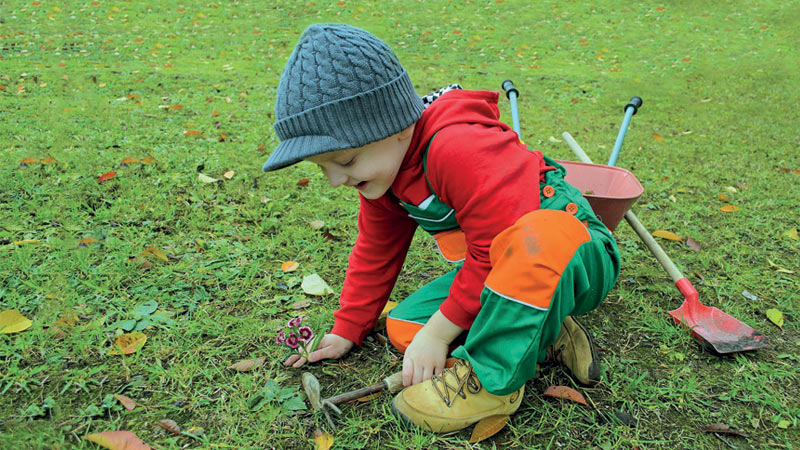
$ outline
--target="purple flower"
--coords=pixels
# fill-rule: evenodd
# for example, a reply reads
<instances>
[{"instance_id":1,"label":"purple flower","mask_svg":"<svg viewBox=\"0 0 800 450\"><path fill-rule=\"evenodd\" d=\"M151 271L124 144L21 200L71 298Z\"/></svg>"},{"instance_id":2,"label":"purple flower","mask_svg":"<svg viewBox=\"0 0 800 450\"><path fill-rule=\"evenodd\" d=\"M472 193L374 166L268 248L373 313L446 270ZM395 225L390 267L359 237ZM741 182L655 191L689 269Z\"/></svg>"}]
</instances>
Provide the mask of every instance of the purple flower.
<instances>
[{"instance_id":1,"label":"purple flower","mask_svg":"<svg viewBox=\"0 0 800 450\"><path fill-rule=\"evenodd\" d=\"M299 344L299 340L297 335L294 333L289 333L285 341L286 345L293 349L294 349L298 348Z\"/></svg>"},{"instance_id":2,"label":"purple flower","mask_svg":"<svg viewBox=\"0 0 800 450\"><path fill-rule=\"evenodd\" d=\"M314 335L313 332L310 327L306 326L304 326L299 328L300 341L307 342L312 339Z\"/></svg>"},{"instance_id":3,"label":"purple flower","mask_svg":"<svg viewBox=\"0 0 800 450\"><path fill-rule=\"evenodd\" d=\"M281 344L281 343L285 342L286 338L283 330L280 330L277 336L276 337L276 343Z\"/></svg>"},{"instance_id":4,"label":"purple flower","mask_svg":"<svg viewBox=\"0 0 800 450\"><path fill-rule=\"evenodd\" d=\"M288 321L287 326L290 327L295 328L300 326L302 321L302 319L301 317L297 317Z\"/></svg>"}]
</instances>

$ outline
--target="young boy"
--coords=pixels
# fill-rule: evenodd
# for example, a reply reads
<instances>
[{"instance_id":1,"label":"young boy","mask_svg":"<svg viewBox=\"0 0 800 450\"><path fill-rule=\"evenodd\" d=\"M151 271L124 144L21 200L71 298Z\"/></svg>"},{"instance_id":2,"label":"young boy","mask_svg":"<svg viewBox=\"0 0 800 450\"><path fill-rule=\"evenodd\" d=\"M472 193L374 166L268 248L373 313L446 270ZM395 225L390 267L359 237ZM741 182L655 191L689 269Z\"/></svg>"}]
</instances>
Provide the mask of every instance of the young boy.
<instances>
[{"instance_id":1,"label":"young boy","mask_svg":"<svg viewBox=\"0 0 800 450\"><path fill-rule=\"evenodd\" d=\"M521 402L525 382L534 376L537 363L549 358L564 364L581 383L591 384L599 377L599 363L589 334L571 315L583 314L598 306L615 283L619 272L619 251L608 229L596 218L582 194L563 180L565 169L538 151L528 150L513 130L499 120L496 92L466 91L455 85L423 99L417 96L407 73L386 44L364 30L341 24L318 24L306 29L285 67L277 90L275 130L281 141L262 168L268 172L305 160L318 164L334 188L344 184L360 192L359 232L350 259L333 327L309 358L310 362L340 357L360 343L373 327L394 286L417 225L432 234L444 258L458 264L455 269L417 291L392 310L387 319L387 331L392 344L404 353L403 381L406 388L395 397L392 410L403 419L433 431L446 432L463 428L488 416L515 413ZM299 367L306 359L291 356L284 364ZM450 349L457 362L444 368Z\"/></svg>"}]
</instances>

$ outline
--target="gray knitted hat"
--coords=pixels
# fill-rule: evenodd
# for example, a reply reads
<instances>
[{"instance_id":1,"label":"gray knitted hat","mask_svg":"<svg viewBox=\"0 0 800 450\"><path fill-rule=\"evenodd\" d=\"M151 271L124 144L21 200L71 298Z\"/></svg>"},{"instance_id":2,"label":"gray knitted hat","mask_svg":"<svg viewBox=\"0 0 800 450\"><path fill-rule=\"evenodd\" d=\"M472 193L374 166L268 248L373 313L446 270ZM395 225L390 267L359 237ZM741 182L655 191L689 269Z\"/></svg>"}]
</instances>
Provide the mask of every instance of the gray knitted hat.
<instances>
[{"instance_id":1,"label":"gray knitted hat","mask_svg":"<svg viewBox=\"0 0 800 450\"><path fill-rule=\"evenodd\" d=\"M274 129L281 142L262 167L264 171L276 170L293 164L305 158L327 152L363 146L400 132L418 120L423 110L422 101L415 91L407 72L401 65L388 45L364 30L343 24L315 24L306 29L284 68L277 91Z\"/></svg>"}]
</instances>

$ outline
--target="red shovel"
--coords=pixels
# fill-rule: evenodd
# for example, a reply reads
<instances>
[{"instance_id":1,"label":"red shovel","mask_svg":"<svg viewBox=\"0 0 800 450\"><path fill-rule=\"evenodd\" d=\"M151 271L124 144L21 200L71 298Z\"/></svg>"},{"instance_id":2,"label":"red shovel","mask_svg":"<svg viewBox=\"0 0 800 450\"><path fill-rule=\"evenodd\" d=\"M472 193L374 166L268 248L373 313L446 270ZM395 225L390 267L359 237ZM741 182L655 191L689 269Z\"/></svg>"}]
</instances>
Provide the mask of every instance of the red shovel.
<instances>
[{"instance_id":1,"label":"red shovel","mask_svg":"<svg viewBox=\"0 0 800 450\"><path fill-rule=\"evenodd\" d=\"M709 345L719 354L723 354L753 350L766 346L768 342L767 337L746 324L715 307L710 307L702 304L698 299L698 293L689 280L685 278L668 256L641 223L632 211L628 210L625 214L625 218L675 282L676 286L684 297L684 302L680 307L669 312L675 322L686 326L695 338ZM569 134L565 132L562 136L577 157L583 162L592 164L590 159Z\"/></svg>"}]
</instances>

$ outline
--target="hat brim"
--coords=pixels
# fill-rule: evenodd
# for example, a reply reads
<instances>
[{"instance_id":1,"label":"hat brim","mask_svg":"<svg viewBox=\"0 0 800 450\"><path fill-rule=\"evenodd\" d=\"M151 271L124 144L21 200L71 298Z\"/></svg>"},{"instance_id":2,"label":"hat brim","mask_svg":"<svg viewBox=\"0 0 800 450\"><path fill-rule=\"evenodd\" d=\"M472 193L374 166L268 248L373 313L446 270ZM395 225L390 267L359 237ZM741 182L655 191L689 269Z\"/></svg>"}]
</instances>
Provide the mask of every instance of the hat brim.
<instances>
[{"instance_id":1,"label":"hat brim","mask_svg":"<svg viewBox=\"0 0 800 450\"><path fill-rule=\"evenodd\" d=\"M348 143L340 141L331 136L309 135L304 135L282 141L272 153L262 167L263 172L273 171L290 166L307 158L324 153L346 149L351 147Z\"/></svg>"}]
</instances>

